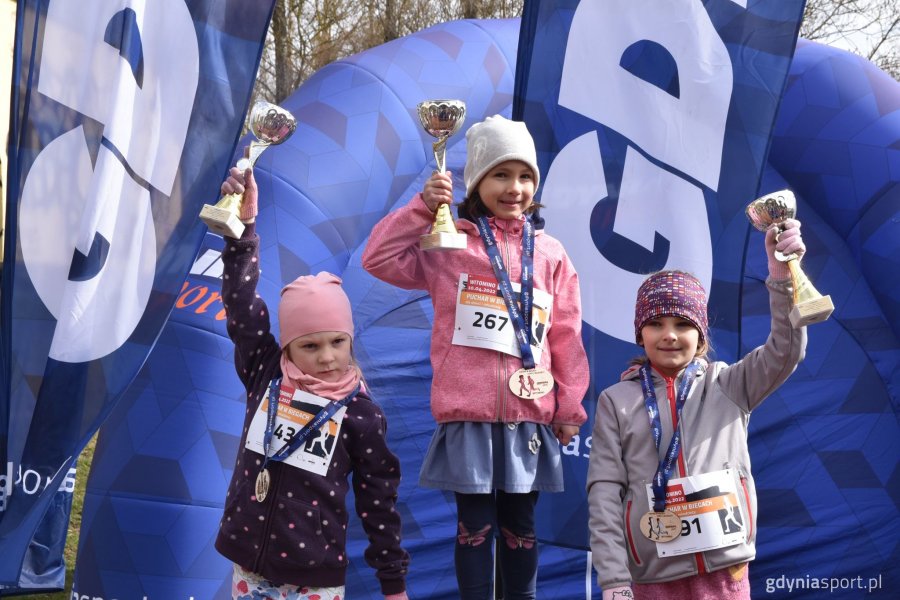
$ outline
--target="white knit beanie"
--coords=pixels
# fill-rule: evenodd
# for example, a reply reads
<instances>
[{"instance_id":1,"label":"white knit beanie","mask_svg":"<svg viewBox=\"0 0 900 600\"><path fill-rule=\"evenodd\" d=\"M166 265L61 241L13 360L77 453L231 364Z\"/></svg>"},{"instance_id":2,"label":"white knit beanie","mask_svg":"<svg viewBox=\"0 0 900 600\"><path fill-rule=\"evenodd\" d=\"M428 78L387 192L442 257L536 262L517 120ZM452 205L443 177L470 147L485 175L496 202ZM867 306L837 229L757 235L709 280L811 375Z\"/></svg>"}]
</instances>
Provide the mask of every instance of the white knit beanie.
<instances>
[{"instance_id":1,"label":"white knit beanie","mask_svg":"<svg viewBox=\"0 0 900 600\"><path fill-rule=\"evenodd\" d=\"M526 163L534 172L535 193L540 183L540 173L538 168L534 142L524 122L510 120L498 115L494 115L470 127L466 134L467 142L467 157L464 172L464 180L466 187L466 197L470 197L482 179L492 168L505 161L516 160Z\"/></svg>"}]
</instances>

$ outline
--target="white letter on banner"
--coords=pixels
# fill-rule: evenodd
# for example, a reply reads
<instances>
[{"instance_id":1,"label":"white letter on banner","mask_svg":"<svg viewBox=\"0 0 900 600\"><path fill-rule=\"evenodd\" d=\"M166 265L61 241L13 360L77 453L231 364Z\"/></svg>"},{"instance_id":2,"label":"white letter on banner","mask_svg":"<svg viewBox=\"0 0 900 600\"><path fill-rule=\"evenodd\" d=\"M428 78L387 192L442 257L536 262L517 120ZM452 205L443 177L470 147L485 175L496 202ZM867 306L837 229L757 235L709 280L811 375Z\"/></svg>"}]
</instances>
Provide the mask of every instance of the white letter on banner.
<instances>
[{"instance_id":1,"label":"white letter on banner","mask_svg":"<svg viewBox=\"0 0 900 600\"><path fill-rule=\"evenodd\" d=\"M726 120L733 87L732 65L726 49L700 0L584 0L578 4L570 30L560 85L559 104L621 133L654 158L677 169L714 190L718 188ZM673 56L676 65L680 94L677 98L653 84L635 76L620 66L620 61L627 48L643 40L655 41Z\"/></svg>"},{"instance_id":2,"label":"white letter on banner","mask_svg":"<svg viewBox=\"0 0 900 600\"><path fill-rule=\"evenodd\" d=\"M199 52L193 20L183 0L106 0L88 3L54 0L49 7L46 22L38 89L41 93L103 124L103 134L125 158L129 167L140 177L165 194L170 194L181 158L199 79ZM115 16L127 10L134 16L138 31L117 32L141 49L142 75L140 86L133 72L135 66L120 55L120 50L105 42L106 33Z\"/></svg>"},{"instance_id":3,"label":"white letter on banner","mask_svg":"<svg viewBox=\"0 0 900 600\"><path fill-rule=\"evenodd\" d=\"M199 52L191 15L181 0L147 2L118 0L85 3L54 0L48 8L37 91L101 124L103 139L94 165L83 127L77 127L47 143L30 168L20 204L20 236L24 262L37 292L57 322L49 354L55 360L74 363L95 360L118 349L130 336L142 316L151 292L156 264L156 236L148 186L170 195L183 151L199 77ZM87 267L78 271L79 258Z\"/></svg>"},{"instance_id":4,"label":"white letter on banner","mask_svg":"<svg viewBox=\"0 0 900 600\"><path fill-rule=\"evenodd\" d=\"M546 227L549 234L566 241L566 249L580 275L584 321L609 335L628 342L635 341L632 321L636 292L646 275L626 271L599 253L590 231L591 216L597 203L609 198L597 135L591 131L566 145L556 156L546 177L543 197L553 199L553 209L566 216L566 220L548 219ZM652 164L638 152L628 148L613 228L614 232L652 251L656 232L671 242L664 269L677 268L693 272L708 291L712 276L711 243L703 194L696 186Z\"/></svg>"}]
</instances>

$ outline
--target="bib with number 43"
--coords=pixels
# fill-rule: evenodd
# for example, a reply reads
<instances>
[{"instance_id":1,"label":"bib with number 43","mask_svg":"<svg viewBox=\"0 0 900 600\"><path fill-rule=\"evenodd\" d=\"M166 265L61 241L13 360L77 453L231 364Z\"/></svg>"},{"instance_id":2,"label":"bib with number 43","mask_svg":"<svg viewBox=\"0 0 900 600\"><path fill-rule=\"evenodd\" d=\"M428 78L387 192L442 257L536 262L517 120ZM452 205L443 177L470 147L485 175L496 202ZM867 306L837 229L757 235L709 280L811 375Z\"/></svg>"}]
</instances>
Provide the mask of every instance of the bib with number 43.
<instances>
[{"instance_id":1,"label":"bib with number 43","mask_svg":"<svg viewBox=\"0 0 900 600\"><path fill-rule=\"evenodd\" d=\"M269 451L270 456L287 443L331 401L283 384L280 391L273 433ZM317 432L313 432L300 447L284 460L284 464L322 475L326 474L338 440L346 407L341 407ZM263 456L263 441L266 428L269 392L267 391L254 416L247 434L245 448Z\"/></svg>"},{"instance_id":2,"label":"bib with number 43","mask_svg":"<svg viewBox=\"0 0 900 600\"><path fill-rule=\"evenodd\" d=\"M521 358L514 331L505 303L499 292L498 283L494 277L481 275L476 276L462 273L459 280L454 333L451 343L458 345L490 349ZM534 287L531 332L531 345L535 363L539 365L543 345L550 325L550 314L553 297L544 291ZM513 291L517 296L521 289L520 283L512 283Z\"/></svg>"},{"instance_id":3,"label":"bib with number 43","mask_svg":"<svg viewBox=\"0 0 900 600\"><path fill-rule=\"evenodd\" d=\"M681 519L681 536L671 541L656 544L658 557L674 556L732 546L745 541L749 525L739 502L737 487L733 469L718 471L669 480L666 490L666 510L672 512ZM653 505L652 485L647 484L648 502Z\"/></svg>"}]
</instances>

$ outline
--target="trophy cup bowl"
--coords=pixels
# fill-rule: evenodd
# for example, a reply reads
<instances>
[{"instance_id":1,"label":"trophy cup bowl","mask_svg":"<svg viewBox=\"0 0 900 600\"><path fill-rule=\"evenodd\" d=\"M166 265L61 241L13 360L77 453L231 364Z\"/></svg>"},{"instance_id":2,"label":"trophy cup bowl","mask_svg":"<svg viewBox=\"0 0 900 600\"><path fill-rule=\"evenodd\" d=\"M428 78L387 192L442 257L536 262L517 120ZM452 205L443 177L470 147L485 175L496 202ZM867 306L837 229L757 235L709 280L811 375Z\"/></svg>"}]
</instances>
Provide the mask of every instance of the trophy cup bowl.
<instances>
[{"instance_id":1,"label":"trophy cup bowl","mask_svg":"<svg viewBox=\"0 0 900 600\"><path fill-rule=\"evenodd\" d=\"M288 111L276 105L262 101L255 103L250 112L248 126L251 132L259 140L250 142L249 155L237 162L236 167L243 171L254 166L261 153L270 146L282 143L292 135L296 128L296 120ZM215 205L205 204L200 213L200 217L212 231L224 236L240 238L245 228L239 217L242 194L226 194Z\"/></svg>"},{"instance_id":2,"label":"trophy cup bowl","mask_svg":"<svg viewBox=\"0 0 900 600\"><path fill-rule=\"evenodd\" d=\"M794 329L826 320L834 310L830 296L822 296L814 287L800 267L798 258L795 254L785 255L776 250L773 254L777 260L787 263L790 273L793 291L793 307L790 314L790 320ZM789 190L781 190L756 199L746 207L746 214L752 225L761 232L765 232L773 226L779 227L779 234L785 220L795 218L797 210L795 195Z\"/></svg>"},{"instance_id":3,"label":"trophy cup bowl","mask_svg":"<svg viewBox=\"0 0 900 600\"><path fill-rule=\"evenodd\" d=\"M421 102L417 106L417 114L424 130L434 137L445 140L457 132L464 122L466 113L465 103L460 100L430 100ZM438 168L443 171L444 164L439 163Z\"/></svg>"},{"instance_id":4,"label":"trophy cup bowl","mask_svg":"<svg viewBox=\"0 0 900 600\"><path fill-rule=\"evenodd\" d=\"M432 144L438 172L445 172L446 143L448 138L459 130L465 119L466 110L465 103L460 100L441 99L424 101L417 105L417 115L424 130L438 140ZM465 249L467 245L466 235L458 233L455 227L449 205L442 203L437 210L431 232L420 237L420 249L428 250Z\"/></svg>"}]
</instances>

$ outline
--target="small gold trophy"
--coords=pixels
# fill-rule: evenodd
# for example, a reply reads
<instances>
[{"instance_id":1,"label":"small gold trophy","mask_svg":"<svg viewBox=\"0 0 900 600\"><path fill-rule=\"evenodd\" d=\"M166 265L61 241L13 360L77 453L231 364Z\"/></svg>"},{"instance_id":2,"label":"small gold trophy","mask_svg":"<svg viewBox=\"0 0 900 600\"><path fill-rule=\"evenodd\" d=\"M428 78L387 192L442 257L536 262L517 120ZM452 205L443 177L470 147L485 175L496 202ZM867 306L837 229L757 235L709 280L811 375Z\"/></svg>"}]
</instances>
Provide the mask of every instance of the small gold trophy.
<instances>
[{"instance_id":1,"label":"small gold trophy","mask_svg":"<svg viewBox=\"0 0 900 600\"><path fill-rule=\"evenodd\" d=\"M432 144L434 156L437 164L437 172L445 172L446 143L448 138L460 129L464 121L466 110L465 103L460 100L429 100L417 104L417 113L423 129L439 140ZM455 227L449 205L443 202L437 209L431 232L420 237L420 249L427 250L462 249L467 247L466 235L458 233Z\"/></svg>"},{"instance_id":2,"label":"small gold trophy","mask_svg":"<svg viewBox=\"0 0 900 600\"><path fill-rule=\"evenodd\" d=\"M814 287L801 268L797 256L793 254L786 256L775 250L775 259L786 263L790 271L793 293L793 308L790 314L790 320L794 329L826 320L835 309L830 296L822 296ZM789 190L781 190L756 199L747 206L746 215L757 230L764 232L773 225L780 226L787 219L795 217L797 208L794 194Z\"/></svg>"},{"instance_id":3,"label":"small gold trophy","mask_svg":"<svg viewBox=\"0 0 900 600\"><path fill-rule=\"evenodd\" d=\"M249 128L259 141L250 142L249 156L238 161L236 166L243 171L253 166L264 150L270 146L280 144L290 137L296 127L296 120L289 112L276 105L261 101L254 104L250 113ZM237 239L240 238L245 228L239 217L242 194L226 194L214 205L204 204L199 217L208 225L209 229L221 235Z\"/></svg>"}]
</instances>

